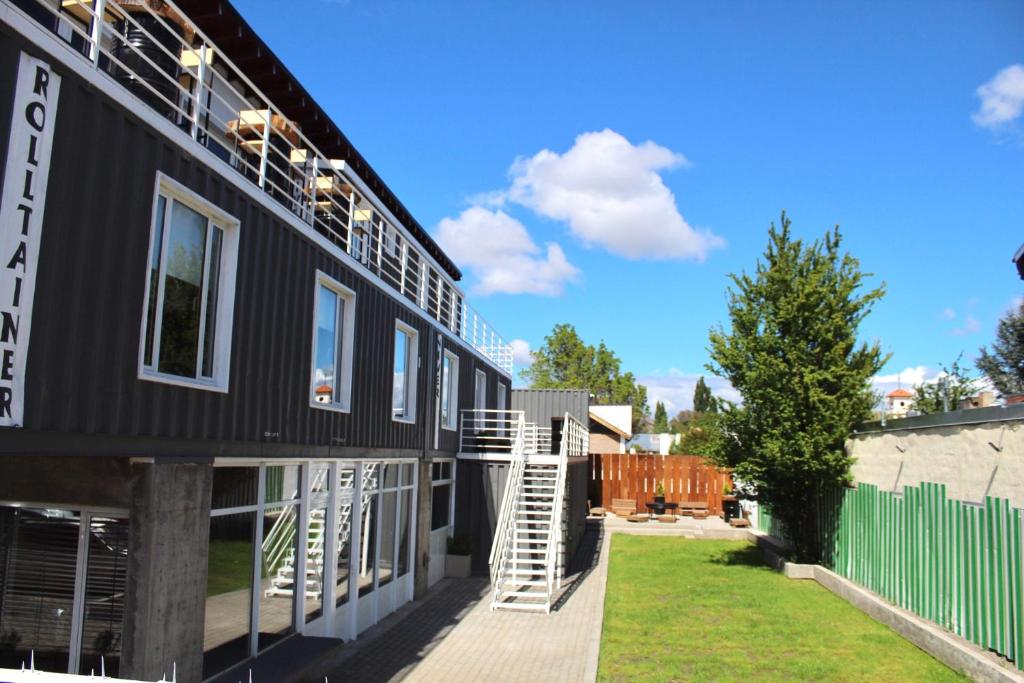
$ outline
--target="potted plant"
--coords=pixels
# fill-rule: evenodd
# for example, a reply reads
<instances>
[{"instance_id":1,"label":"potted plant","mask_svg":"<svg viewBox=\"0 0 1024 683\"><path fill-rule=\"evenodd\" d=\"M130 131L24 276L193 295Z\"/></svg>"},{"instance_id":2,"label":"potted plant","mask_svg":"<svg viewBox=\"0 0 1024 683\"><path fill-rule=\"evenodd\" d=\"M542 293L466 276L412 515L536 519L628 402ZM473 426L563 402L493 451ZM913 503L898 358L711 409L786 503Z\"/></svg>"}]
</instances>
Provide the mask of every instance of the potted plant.
<instances>
[{"instance_id":1,"label":"potted plant","mask_svg":"<svg viewBox=\"0 0 1024 683\"><path fill-rule=\"evenodd\" d=\"M471 544L468 536L464 535L459 535L448 538L447 553L445 560L445 577L465 578L469 577L471 573Z\"/></svg>"},{"instance_id":2,"label":"potted plant","mask_svg":"<svg viewBox=\"0 0 1024 683\"><path fill-rule=\"evenodd\" d=\"M665 493L663 483L659 483L656 488L655 503L665 503Z\"/></svg>"}]
</instances>

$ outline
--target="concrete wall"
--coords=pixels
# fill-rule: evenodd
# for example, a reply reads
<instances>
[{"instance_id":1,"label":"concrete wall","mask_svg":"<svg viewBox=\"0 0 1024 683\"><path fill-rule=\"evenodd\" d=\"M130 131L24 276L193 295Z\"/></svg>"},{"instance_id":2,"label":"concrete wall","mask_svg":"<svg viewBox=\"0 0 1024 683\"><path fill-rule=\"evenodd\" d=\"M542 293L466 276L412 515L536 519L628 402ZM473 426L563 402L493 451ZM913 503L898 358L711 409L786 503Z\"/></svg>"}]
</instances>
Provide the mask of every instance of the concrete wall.
<instances>
[{"instance_id":1,"label":"concrete wall","mask_svg":"<svg viewBox=\"0 0 1024 683\"><path fill-rule=\"evenodd\" d=\"M1013 507L1024 508L1024 412L999 408L969 410L887 422L884 426L874 423L847 441L847 450L856 458L852 470L855 481L874 484L885 490L901 490L903 486L928 482L945 484L950 498L979 503L987 496L1007 498Z\"/></svg>"}]
</instances>

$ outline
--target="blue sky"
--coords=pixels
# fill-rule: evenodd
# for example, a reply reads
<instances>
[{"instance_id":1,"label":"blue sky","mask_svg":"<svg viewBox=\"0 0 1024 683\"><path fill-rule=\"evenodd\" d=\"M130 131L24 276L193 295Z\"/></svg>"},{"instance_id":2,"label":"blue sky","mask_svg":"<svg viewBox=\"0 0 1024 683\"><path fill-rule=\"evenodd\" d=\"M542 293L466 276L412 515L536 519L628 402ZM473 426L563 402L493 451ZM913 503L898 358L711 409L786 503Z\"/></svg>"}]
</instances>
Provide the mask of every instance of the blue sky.
<instances>
[{"instance_id":1,"label":"blue sky","mask_svg":"<svg viewBox=\"0 0 1024 683\"><path fill-rule=\"evenodd\" d=\"M997 320L1024 291L1009 259L1024 240L1024 65L1024 4L1019 2L793 3L430 2L296 0L285 14L277 1L235 0L242 14L318 100L423 225L441 240L467 273L463 283L471 301L505 336L536 348L555 323L572 322L587 341L605 341L672 411L687 407L697 375L705 374L707 329L725 319L726 274L751 267L765 246L767 225L786 209L798 235L813 239L838 222L849 249L889 292L861 328L865 339L878 339L892 356L882 375L901 375L904 386L929 377L962 352L971 361L992 338Z\"/></svg>"}]
</instances>

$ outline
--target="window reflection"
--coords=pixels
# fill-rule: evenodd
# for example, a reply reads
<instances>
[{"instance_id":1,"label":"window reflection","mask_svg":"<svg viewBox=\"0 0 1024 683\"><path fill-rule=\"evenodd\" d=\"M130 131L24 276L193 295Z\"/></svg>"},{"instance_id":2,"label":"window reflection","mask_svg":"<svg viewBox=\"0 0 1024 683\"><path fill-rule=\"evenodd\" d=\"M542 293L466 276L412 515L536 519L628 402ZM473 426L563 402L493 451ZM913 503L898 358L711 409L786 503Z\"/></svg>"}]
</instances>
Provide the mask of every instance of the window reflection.
<instances>
[{"instance_id":1,"label":"window reflection","mask_svg":"<svg viewBox=\"0 0 1024 683\"><path fill-rule=\"evenodd\" d=\"M211 517L205 616L203 678L208 677L241 661L248 656L254 548L253 540L255 527L256 512Z\"/></svg>"},{"instance_id":2,"label":"window reflection","mask_svg":"<svg viewBox=\"0 0 1024 683\"><path fill-rule=\"evenodd\" d=\"M394 567L397 513L397 493L393 491L387 491L382 494L382 499L380 545L381 549L379 561L379 576L378 585L383 586L389 583L394 576ZM398 469L393 465L390 469Z\"/></svg>"},{"instance_id":3,"label":"window reflection","mask_svg":"<svg viewBox=\"0 0 1024 683\"><path fill-rule=\"evenodd\" d=\"M293 631L295 581L302 580L303 571L297 570L298 547L297 528L297 504L264 511L263 528L258 640L258 649L263 650Z\"/></svg>"}]
</instances>

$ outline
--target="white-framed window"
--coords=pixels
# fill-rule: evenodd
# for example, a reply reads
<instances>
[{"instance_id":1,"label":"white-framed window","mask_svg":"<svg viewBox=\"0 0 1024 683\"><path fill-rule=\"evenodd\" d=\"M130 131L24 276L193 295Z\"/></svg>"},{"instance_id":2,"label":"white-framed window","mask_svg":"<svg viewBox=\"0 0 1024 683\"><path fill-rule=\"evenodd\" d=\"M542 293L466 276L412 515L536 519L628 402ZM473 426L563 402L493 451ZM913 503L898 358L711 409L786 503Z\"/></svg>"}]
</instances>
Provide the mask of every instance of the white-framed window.
<instances>
[{"instance_id":1,"label":"white-framed window","mask_svg":"<svg viewBox=\"0 0 1024 683\"><path fill-rule=\"evenodd\" d=\"M312 354L312 371L310 387L310 404L314 407L346 412L351 408L352 361L354 344L355 292L341 284L321 271L317 271L314 300Z\"/></svg>"},{"instance_id":2,"label":"white-framed window","mask_svg":"<svg viewBox=\"0 0 1024 683\"><path fill-rule=\"evenodd\" d=\"M443 357L442 366L441 391L441 424L444 429L457 430L458 402L459 365L458 356L446 350Z\"/></svg>"},{"instance_id":3,"label":"white-framed window","mask_svg":"<svg viewBox=\"0 0 1024 683\"><path fill-rule=\"evenodd\" d=\"M486 409L487 376L483 370L478 369L475 371L474 396L474 409L479 410Z\"/></svg>"},{"instance_id":4,"label":"white-framed window","mask_svg":"<svg viewBox=\"0 0 1024 683\"><path fill-rule=\"evenodd\" d=\"M418 334L416 330L403 322L396 320L395 331L392 414L394 421L415 422L416 399L416 388L419 362L418 345Z\"/></svg>"},{"instance_id":5,"label":"white-framed window","mask_svg":"<svg viewBox=\"0 0 1024 683\"><path fill-rule=\"evenodd\" d=\"M239 221L193 192L162 174L158 174L155 188L139 356L139 378L143 379L224 392L228 391L233 313L239 237Z\"/></svg>"}]
</instances>

